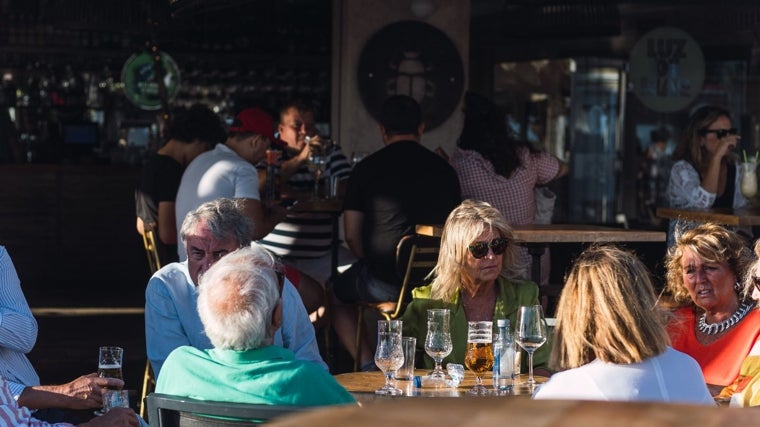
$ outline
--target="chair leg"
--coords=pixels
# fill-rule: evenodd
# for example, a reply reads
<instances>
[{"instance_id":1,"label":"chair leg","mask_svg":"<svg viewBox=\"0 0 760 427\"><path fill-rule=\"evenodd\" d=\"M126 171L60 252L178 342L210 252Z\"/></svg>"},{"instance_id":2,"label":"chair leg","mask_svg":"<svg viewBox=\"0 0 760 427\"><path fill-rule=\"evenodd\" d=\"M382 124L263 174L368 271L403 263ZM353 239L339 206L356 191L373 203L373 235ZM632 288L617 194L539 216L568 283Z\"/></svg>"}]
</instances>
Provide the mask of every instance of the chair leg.
<instances>
[{"instance_id":1,"label":"chair leg","mask_svg":"<svg viewBox=\"0 0 760 427\"><path fill-rule=\"evenodd\" d=\"M145 366L140 405L140 415L144 420L147 412L146 396L154 390L154 383L155 379L153 378L151 366L149 360L146 360L146 366Z\"/></svg>"},{"instance_id":2,"label":"chair leg","mask_svg":"<svg viewBox=\"0 0 760 427\"><path fill-rule=\"evenodd\" d=\"M360 368L361 354L361 342L362 328L364 321L363 317L364 311L363 307L359 306L357 308L358 312L357 321L357 326L355 340L355 348L354 367L354 371L358 372Z\"/></svg>"}]
</instances>

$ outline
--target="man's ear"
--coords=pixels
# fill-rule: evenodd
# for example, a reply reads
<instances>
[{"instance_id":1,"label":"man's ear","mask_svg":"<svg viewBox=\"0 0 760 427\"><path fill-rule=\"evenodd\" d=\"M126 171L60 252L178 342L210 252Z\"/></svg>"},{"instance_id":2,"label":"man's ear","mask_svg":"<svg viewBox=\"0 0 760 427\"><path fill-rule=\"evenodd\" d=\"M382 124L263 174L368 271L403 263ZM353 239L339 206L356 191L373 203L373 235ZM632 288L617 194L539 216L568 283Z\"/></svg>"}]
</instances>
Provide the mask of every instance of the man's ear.
<instances>
[{"instance_id":1,"label":"man's ear","mask_svg":"<svg viewBox=\"0 0 760 427\"><path fill-rule=\"evenodd\" d=\"M283 311L282 304L282 300L281 298L277 305L272 314L272 330L275 331L281 327L282 323Z\"/></svg>"},{"instance_id":2,"label":"man's ear","mask_svg":"<svg viewBox=\"0 0 760 427\"><path fill-rule=\"evenodd\" d=\"M424 132L425 126L424 122L423 122L419 124L418 129L418 136L422 136Z\"/></svg>"}]
</instances>

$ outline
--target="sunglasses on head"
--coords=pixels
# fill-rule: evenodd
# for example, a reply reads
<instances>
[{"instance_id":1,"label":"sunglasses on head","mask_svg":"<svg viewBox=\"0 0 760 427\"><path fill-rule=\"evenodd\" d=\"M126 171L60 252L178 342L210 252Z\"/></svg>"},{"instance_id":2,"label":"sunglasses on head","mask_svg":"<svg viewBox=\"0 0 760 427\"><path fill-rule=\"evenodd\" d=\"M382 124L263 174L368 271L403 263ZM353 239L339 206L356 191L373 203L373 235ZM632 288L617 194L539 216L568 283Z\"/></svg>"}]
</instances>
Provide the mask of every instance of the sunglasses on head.
<instances>
[{"instance_id":1,"label":"sunglasses on head","mask_svg":"<svg viewBox=\"0 0 760 427\"><path fill-rule=\"evenodd\" d=\"M714 133L718 139L722 139L728 135L738 135L738 129L734 128L729 129L701 129L699 133L703 136L709 133Z\"/></svg>"},{"instance_id":2,"label":"sunglasses on head","mask_svg":"<svg viewBox=\"0 0 760 427\"><path fill-rule=\"evenodd\" d=\"M480 259L486 256L490 247L494 255L500 255L504 253L507 247L508 242L508 238L496 238L489 242L480 242L474 243L468 246L468 249L473 257L477 259Z\"/></svg>"}]
</instances>

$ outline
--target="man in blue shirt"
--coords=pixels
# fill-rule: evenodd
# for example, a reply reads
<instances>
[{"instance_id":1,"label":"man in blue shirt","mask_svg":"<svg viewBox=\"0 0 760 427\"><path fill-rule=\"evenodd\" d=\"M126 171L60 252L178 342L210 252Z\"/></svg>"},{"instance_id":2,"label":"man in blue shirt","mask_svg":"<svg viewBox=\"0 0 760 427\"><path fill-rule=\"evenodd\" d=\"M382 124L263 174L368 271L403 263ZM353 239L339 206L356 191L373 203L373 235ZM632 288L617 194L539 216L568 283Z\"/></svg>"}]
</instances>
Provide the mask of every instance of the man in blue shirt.
<instances>
[{"instance_id":1,"label":"man in blue shirt","mask_svg":"<svg viewBox=\"0 0 760 427\"><path fill-rule=\"evenodd\" d=\"M252 221L242 212L242 203L236 199L221 198L204 204L186 216L180 231L180 237L188 255L187 261L167 265L154 274L149 281L146 290L145 324L147 353L155 375L159 375L163 363L171 351L185 344L202 350L212 348L212 344L205 332L197 311L197 285L199 276L222 257L239 248L251 245ZM312 361L327 369L320 355L313 327L298 292L289 280L285 280L283 292L283 324L274 334L274 344L290 349L298 359Z\"/></svg>"},{"instance_id":2,"label":"man in blue shirt","mask_svg":"<svg viewBox=\"0 0 760 427\"><path fill-rule=\"evenodd\" d=\"M263 404L313 406L354 403L356 399L318 364L297 359L292 351L273 344L275 331L279 329L283 319L282 285L283 275L277 271L278 266L273 255L261 246L255 245L239 249L223 258L206 271L200 280L197 303L199 316L205 331L214 348L204 350L189 346L181 346L170 353L157 380L156 392L205 400Z\"/></svg>"}]
</instances>

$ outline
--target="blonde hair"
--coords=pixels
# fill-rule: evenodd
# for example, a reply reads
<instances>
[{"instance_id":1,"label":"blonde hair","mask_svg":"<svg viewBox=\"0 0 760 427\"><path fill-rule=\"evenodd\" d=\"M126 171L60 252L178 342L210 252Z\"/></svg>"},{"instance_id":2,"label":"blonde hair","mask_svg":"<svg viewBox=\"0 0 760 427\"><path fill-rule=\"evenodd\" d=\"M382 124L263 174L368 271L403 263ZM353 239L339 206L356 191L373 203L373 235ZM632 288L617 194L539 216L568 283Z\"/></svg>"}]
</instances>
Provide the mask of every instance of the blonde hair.
<instances>
[{"instance_id":1,"label":"blonde hair","mask_svg":"<svg viewBox=\"0 0 760 427\"><path fill-rule=\"evenodd\" d=\"M751 281L745 280L745 275L754 260L751 252L740 235L733 231L714 223L703 223L696 227L683 232L681 236L676 238L676 242L668 251L666 262L667 271L666 276L667 281L666 290L672 300L672 304L675 308L695 305L691 298L683 280L683 267L682 262L684 250L688 250L701 258L704 262L719 263L726 262L742 288L738 292L741 300L747 300L753 291Z\"/></svg>"},{"instance_id":2,"label":"blonde hair","mask_svg":"<svg viewBox=\"0 0 760 427\"><path fill-rule=\"evenodd\" d=\"M484 231L490 231L508 240L507 248L503 255L501 276L508 278L516 278L521 276L525 270L525 266L516 264L516 251L513 231L502 214L488 203L482 201L466 199L449 214L444 226L437 264L431 274L434 278L431 288L431 298L450 302L454 301L458 289L464 285L474 281L466 274L465 265L468 248L480 235Z\"/></svg>"},{"instance_id":3,"label":"blonde hair","mask_svg":"<svg viewBox=\"0 0 760 427\"><path fill-rule=\"evenodd\" d=\"M648 269L635 254L612 245L596 245L588 248L575 260L565 283L557 308L553 347L549 364L550 368L560 370L576 368L597 359L608 363L627 364L637 363L663 353L670 342L665 327L667 312L658 305Z\"/></svg>"}]
</instances>

